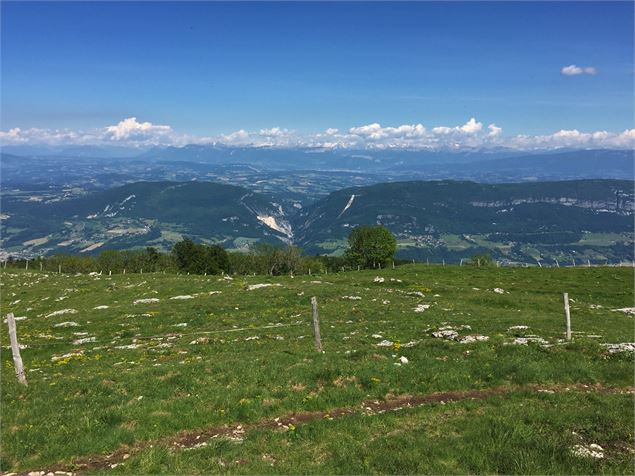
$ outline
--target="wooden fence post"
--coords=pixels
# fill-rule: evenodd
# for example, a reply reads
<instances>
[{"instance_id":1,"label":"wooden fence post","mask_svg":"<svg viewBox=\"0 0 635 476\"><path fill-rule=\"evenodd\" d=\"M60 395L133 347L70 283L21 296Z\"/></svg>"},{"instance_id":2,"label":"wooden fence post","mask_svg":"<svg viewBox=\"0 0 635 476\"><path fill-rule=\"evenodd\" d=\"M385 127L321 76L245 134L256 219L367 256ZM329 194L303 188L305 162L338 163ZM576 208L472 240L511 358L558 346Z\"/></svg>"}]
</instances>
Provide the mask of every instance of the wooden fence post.
<instances>
[{"instance_id":1,"label":"wooden fence post","mask_svg":"<svg viewBox=\"0 0 635 476\"><path fill-rule=\"evenodd\" d=\"M392 269L395 269L395 264L393 259L392 264Z\"/></svg>"},{"instance_id":2,"label":"wooden fence post","mask_svg":"<svg viewBox=\"0 0 635 476\"><path fill-rule=\"evenodd\" d=\"M323 351L322 348L320 332L318 310L316 297L312 297L311 299L312 313L313 329L314 327L315 344L317 352L321 353Z\"/></svg>"},{"instance_id":3,"label":"wooden fence post","mask_svg":"<svg viewBox=\"0 0 635 476\"><path fill-rule=\"evenodd\" d=\"M25 270L29 270L28 269L29 260L27 259L26 259Z\"/></svg>"},{"instance_id":4,"label":"wooden fence post","mask_svg":"<svg viewBox=\"0 0 635 476\"><path fill-rule=\"evenodd\" d=\"M61 274L61 264L58 264L58 274Z\"/></svg>"},{"instance_id":5,"label":"wooden fence post","mask_svg":"<svg viewBox=\"0 0 635 476\"><path fill-rule=\"evenodd\" d=\"M559 263L557 259L555 259L556 267L559 268Z\"/></svg>"},{"instance_id":6,"label":"wooden fence post","mask_svg":"<svg viewBox=\"0 0 635 476\"><path fill-rule=\"evenodd\" d=\"M460 262L460 266L463 266L463 259L461 258Z\"/></svg>"},{"instance_id":7,"label":"wooden fence post","mask_svg":"<svg viewBox=\"0 0 635 476\"><path fill-rule=\"evenodd\" d=\"M40 261L40 270L41 272L43 268L43 264L41 260Z\"/></svg>"},{"instance_id":8,"label":"wooden fence post","mask_svg":"<svg viewBox=\"0 0 635 476\"><path fill-rule=\"evenodd\" d=\"M570 311L568 293L563 293L564 304L565 318L566 336L566 340L569 341L571 340L571 326Z\"/></svg>"},{"instance_id":9,"label":"wooden fence post","mask_svg":"<svg viewBox=\"0 0 635 476\"><path fill-rule=\"evenodd\" d=\"M7 316L7 324L8 322L10 341L12 354L17 378L20 384L27 386L27 382L26 378L20 353L19 345L17 339L16 325L13 313L9 313Z\"/></svg>"},{"instance_id":10,"label":"wooden fence post","mask_svg":"<svg viewBox=\"0 0 635 476\"><path fill-rule=\"evenodd\" d=\"M445 259L443 259L442 262L442 266L445 266Z\"/></svg>"}]
</instances>

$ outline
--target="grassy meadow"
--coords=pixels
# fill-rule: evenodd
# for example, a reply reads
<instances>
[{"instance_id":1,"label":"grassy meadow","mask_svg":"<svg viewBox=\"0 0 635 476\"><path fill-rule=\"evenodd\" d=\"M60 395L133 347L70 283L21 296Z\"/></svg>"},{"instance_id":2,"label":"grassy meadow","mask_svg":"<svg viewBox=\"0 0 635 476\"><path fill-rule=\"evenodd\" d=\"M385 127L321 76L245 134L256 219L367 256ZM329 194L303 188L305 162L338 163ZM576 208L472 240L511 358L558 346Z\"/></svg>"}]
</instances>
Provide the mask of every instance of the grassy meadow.
<instances>
[{"instance_id":1,"label":"grassy meadow","mask_svg":"<svg viewBox=\"0 0 635 476\"><path fill-rule=\"evenodd\" d=\"M5 322L1 334L1 471L20 472L59 469L89 473L136 474L161 473L338 473L571 473L633 473L633 354L603 345L634 342L633 315L619 309L633 307L633 268L510 268L407 265L393 269L291 277L235 277L150 274L79 276L9 270L1 272L2 316L14 312L28 380L28 389L16 382ZM318 299L324 354L316 353L313 340L310 297ZM573 341L565 343L562 292L570 295ZM601 447L602 457L585 454L593 444ZM115 454L103 464L87 463Z\"/></svg>"}]
</instances>

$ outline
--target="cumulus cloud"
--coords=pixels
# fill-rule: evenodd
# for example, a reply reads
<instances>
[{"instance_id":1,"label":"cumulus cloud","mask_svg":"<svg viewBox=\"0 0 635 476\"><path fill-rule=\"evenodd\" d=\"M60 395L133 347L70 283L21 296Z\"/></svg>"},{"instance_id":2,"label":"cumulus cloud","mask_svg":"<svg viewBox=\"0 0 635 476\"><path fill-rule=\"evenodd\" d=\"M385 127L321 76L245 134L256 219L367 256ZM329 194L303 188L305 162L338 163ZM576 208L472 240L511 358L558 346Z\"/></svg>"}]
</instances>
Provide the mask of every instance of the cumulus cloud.
<instances>
[{"instance_id":1,"label":"cumulus cloud","mask_svg":"<svg viewBox=\"0 0 635 476\"><path fill-rule=\"evenodd\" d=\"M168 136L173 134L172 128L167 125L156 125L149 122L138 122L135 116L123 120L115 125L105 127L106 137L116 141L129 140L143 140L149 138L155 138L158 136Z\"/></svg>"},{"instance_id":2,"label":"cumulus cloud","mask_svg":"<svg viewBox=\"0 0 635 476\"><path fill-rule=\"evenodd\" d=\"M635 129L628 129L621 132L599 131L586 132L575 129L562 129L551 134L539 135L522 134L511 136L503 135L503 128L491 122L485 129L482 122L473 117L463 124L454 126L441 125L429 128L420 123L386 126L376 123L354 126L343 132L333 127L317 133L301 133L281 127L263 128L252 132L242 129L226 134L207 136L193 136L176 132L170 126L138 121L134 116L110 126L86 131L76 130L30 129L12 128L6 131L0 131L0 144L6 145L35 144L60 145L109 145L116 144L142 148L160 145L181 146L187 144L217 144L240 147L266 147L289 148L293 147L335 149L408 149L431 150L458 150L472 148L506 147L518 150L551 150L565 147L572 148L613 148L628 149L635 148Z\"/></svg>"},{"instance_id":3,"label":"cumulus cloud","mask_svg":"<svg viewBox=\"0 0 635 476\"><path fill-rule=\"evenodd\" d=\"M588 75L597 75L597 68L590 66L584 67L580 67L572 63L571 65L563 67L561 70L561 74L565 76Z\"/></svg>"},{"instance_id":4,"label":"cumulus cloud","mask_svg":"<svg viewBox=\"0 0 635 476\"><path fill-rule=\"evenodd\" d=\"M499 136L502 132L502 128L495 125L495 124L491 124L487 126L489 131L488 136L491 137L495 137Z\"/></svg>"},{"instance_id":5,"label":"cumulus cloud","mask_svg":"<svg viewBox=\"0 0 635 476\"><path fill-rule=\"evenodd\" d=\"M432 130L433 133L439 135L462 134L474 134L481 131L483 127L483 123L476 121L475 117L471 117L464 125L454 127L440 126L434 127Z\"/></svg>"}]
</instances>

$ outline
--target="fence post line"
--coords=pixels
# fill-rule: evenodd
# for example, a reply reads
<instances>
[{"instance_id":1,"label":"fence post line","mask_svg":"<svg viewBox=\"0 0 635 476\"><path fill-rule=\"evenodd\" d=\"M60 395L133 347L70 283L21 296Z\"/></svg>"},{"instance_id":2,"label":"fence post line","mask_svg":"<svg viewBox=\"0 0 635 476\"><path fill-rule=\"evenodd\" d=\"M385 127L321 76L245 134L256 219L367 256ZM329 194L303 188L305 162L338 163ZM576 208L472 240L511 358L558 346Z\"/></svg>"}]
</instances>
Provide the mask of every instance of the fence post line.
<instances>
[{"instance_id":1,"label":"fence post line","mask_svg":"<svg viewBox=\"0 0 635 476\"><path fill-rule=\"evenodd\" d=\"M568 293L564 292L566 293L563 293L564 307L565 315L565 325L566 331L565 335L567 341L571 341L571 322L570 313L569 300Z\"/></svg>"},{"instance_id":2,"label":"fence post line","mask_svg":"<svg viewBox=\"0 0 635 476\"><path fill-rule=\"evenodd\" d=\"M40 261L40 270L41 272L43 268L43 264L41 260Z\"/></svg>"},{"instance_id":3,"label":"fence post line","mask_svg":"<svg viewBox=\"0 0 635 476\"><path fill-rule=\"evenodd\" d=\"M312 318L314 331L316 351L320 353L323 352L322 348L319 323L319 318L317 302L316 296L311 298L312 314Z\"/></svg>"},{"instance_id":4,"label":"fence post line","mask_svg":"<svg viewBox=\"0 0 635 476\"><path fill-rule=\"evenodd\" d=\"M25 270L29 270L28 269L29 260L27 259L26 259Z\"/></svg>"},{"instance_id":5,"label":"fence post line","mask_svg":"<svg viewBox=\"0 0 635 476\"><path fill-rule=\"evenodd\" d=\"M463 266L463 258L461 258L460 262L460 266Z\"/></svg>"},{"instance_id":6,"label":"fence post line","mask_svg":"<svg viewBox=\"0 0 635 476\"><path fill-rule=\"evenodd\" d=\"M19 345L17 339L16 325L13 312L7 315L7 320L9 331L10 341L12 354L15 367L16 376L20 384L27 386L27 382L20 353Z\"/></svg>"},{"instance_id":7,"label":"fence post line","mask_svg":"<svg viewBox=\"0 0 635 476\"><path fill-rule=\"evenodd\" d=\"M395 264L393 259L392 264L392 269L395 269Z\"/></svg>"}]
</instances>

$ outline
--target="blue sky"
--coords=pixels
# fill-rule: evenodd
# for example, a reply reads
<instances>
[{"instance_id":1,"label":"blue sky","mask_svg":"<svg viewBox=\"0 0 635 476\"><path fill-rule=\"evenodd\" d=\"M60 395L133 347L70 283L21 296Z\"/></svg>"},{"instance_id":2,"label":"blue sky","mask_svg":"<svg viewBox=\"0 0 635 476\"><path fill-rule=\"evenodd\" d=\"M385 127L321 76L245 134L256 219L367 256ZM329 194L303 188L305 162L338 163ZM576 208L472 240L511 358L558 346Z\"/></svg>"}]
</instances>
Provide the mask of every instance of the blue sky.
<instances>
[{"instance_id":1,"label":"blue sky","mask_svg":"<svg viewBox=\"0 0 635 476\"><path fill-rule=\"evenodd\" d=\"M19 128L86 130L107 127L131 116L196 136L212 136L242 129L287 128L304 134L334 128L342 130L373 123L397 127L403 124L422 124L427 128L460 126L471 118L503 128L505 134L547 135L563 129L585 131L622 131L633 127L633 2L446 3L227 3L209 2L183 3L13 3L2 2L2 131ZM582 74L564 75L561 68L574 64ZM585 74L583 68L594 68L595 74Z\"/></svg>"}]
</instances>

